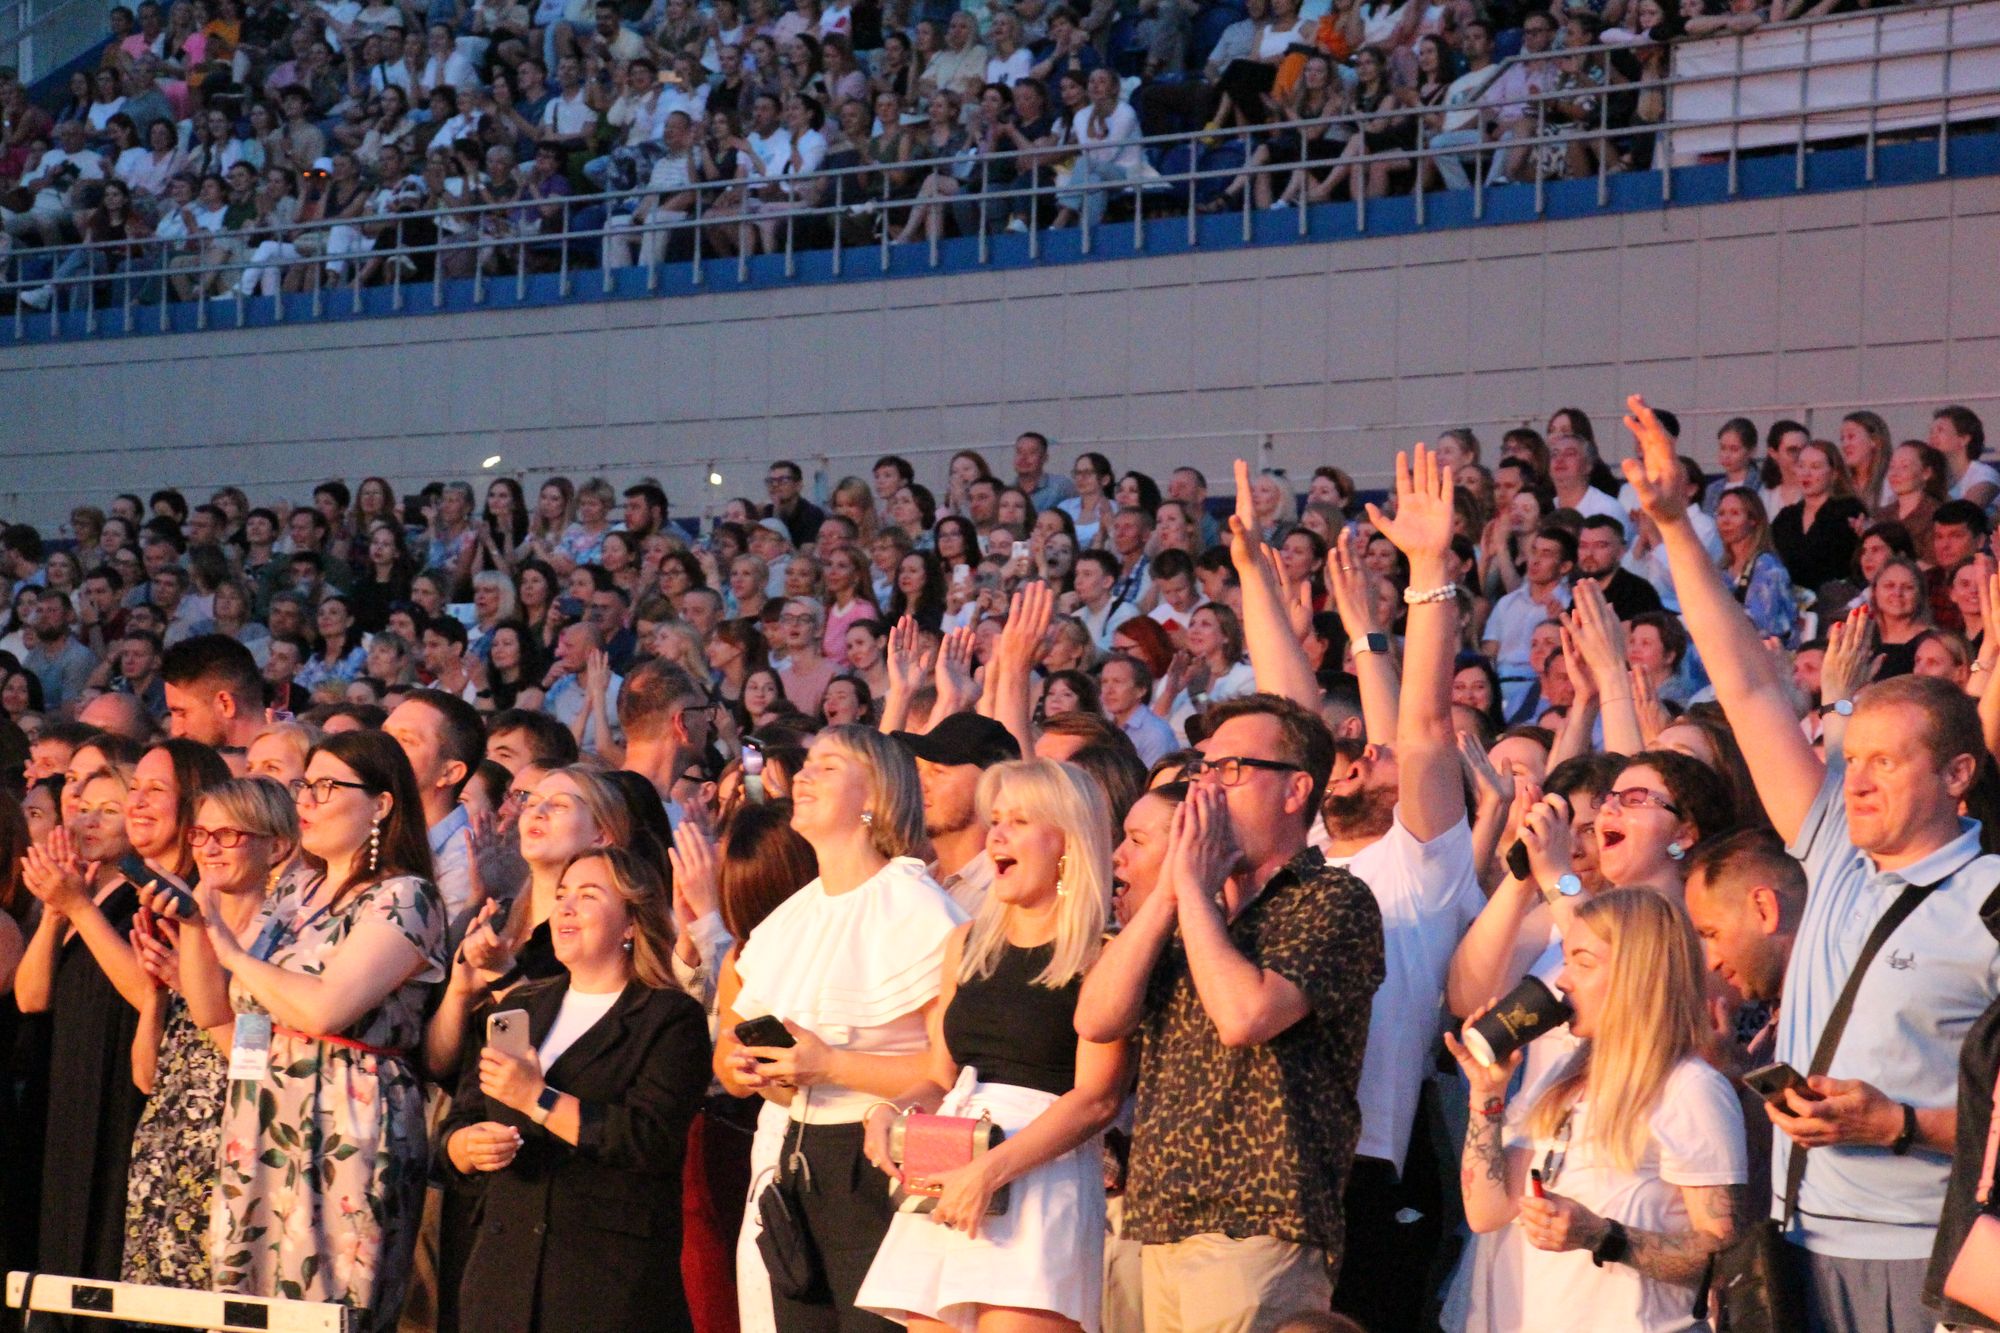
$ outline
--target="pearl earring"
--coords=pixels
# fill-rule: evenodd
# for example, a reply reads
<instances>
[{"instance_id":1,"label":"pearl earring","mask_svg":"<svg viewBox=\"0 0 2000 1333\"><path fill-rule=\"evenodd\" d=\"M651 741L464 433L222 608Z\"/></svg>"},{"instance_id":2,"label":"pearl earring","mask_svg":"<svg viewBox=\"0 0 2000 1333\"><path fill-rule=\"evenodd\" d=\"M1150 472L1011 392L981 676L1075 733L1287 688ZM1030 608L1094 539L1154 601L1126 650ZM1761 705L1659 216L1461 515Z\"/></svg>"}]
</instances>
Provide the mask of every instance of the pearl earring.
<instances>
[{"instance_id":1,"label":"pearl earring","mask_svg":"<svg viewBox=\"0 0 2000 1333\"><path fill-rule=\"evenodd\" d=\"M1685 855L1685 847L1677 840L1669 843L1665 849L1667 855L1674 861L1680 861Z\"/></svg>"},{"instance_id":2,"label":"pearl earring","mask_svg":"<svg viewBox=\"0 0 2000 1333\"><path fill-rule=\"evenodd\" d=\"M379 855L381 835L381 824L379 819L371 825L369 844L369 858L368 869L371 874L375 873L379 865Z\"/></svg>"},{"instance_id":3,"label":"pearl earring","mask_svg":"<svg viewBox=\"0 0 2000 1333\"><path fill-rule=\"evenodd\" d=\"M861 815L861 822L866 826L872 826L874 819L874 815L872 811L864 811Z\"/></svg>"}]
</instances>

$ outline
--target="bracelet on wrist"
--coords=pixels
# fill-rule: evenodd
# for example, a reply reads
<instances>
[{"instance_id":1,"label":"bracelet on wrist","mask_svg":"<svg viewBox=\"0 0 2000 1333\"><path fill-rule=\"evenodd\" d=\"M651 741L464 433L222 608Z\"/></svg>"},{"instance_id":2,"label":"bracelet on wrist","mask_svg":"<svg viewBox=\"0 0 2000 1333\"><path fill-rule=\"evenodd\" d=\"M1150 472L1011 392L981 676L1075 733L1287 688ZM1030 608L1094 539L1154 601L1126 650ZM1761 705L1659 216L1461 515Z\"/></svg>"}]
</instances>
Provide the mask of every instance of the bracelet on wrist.
<instances>
[{"instance_id":1,"label":"bracelet on wrist","mask_svg":"<svg viewBox=\"0 0 2000 1333\"><path fill-rule=\"evenodd\" d=\"M1455 600L1458 593L1458 585L1454 583L1446 583L1427 590L1419 591L1413 588L1406 588L1403 593L1403 600L1408 605L1436 604Z\"/></svg>"}]
</instances>

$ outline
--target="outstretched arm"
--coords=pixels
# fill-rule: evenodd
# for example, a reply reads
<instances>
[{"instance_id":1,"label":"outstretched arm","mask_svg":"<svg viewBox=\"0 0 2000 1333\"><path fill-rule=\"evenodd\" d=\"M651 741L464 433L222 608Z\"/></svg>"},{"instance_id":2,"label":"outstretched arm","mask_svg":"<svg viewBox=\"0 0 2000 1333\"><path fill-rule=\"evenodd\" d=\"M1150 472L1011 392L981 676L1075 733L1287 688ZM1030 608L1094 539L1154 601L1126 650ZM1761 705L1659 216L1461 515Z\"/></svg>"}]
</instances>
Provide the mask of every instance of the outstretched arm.
<instances>
[{"instance_id":1,"label":"outstretched arm","mask_svg":"<svg viewBox=\"0 0 2000 1333\"><path fill-rule=\"evenodd\" d=\"M1361 645L1369 635L1385 633L1387 627L1377 622L1371 578L1353 545L1351 527L1341 529L1327 558L1326 574L1333 603L1351 645ZM1357 647L1353 649L1354 670L1361 699L1365 740L1372 745L1390 744L1396 740L1399 684L1397 664L1390 653L1364 652Z\"/></svg>"},{"instance_id":2,"label":"outstretched arm","mask_svg":"<svg viewBox=\"0 0 2000 1333\"><path fill-rule=\"evenodd\" d=\"M1452 472L1421 442L1410 455L1398 454L1396 465L1397 510L1392 519L1370 503L1369 520L1409 559L1412 595L1449 594L1409 605L1396 736L1401 820L1419 842L1431 842L1464 819L1466 811L1451 714L1451 691L1458 612L1455 583L1446 567L1454 517Z\"/></svg>"},{"instance_id":3,"label":"outstretched arm","mask_svg":"<svg viewBox=\"0 0 2000 1333\"><path fill-rule=\"evenodd\" d=\"M1316 712L1321 701L1320 689L1298 638L1294 633L1279 589L1263 556L1264 545L1255 513L1246 460L1235 461L1236 509L1230 520L1230 551L1241 585L1244 636L1259 691L1278 694Z\"/></svg>"},{"instance_id":4,"label":"outstretched arm","mask_svg":"<svg viewBox=\"0 0 2000 1333\"><path fill-rule=\"evenodd\" d=\"M1623 470L1644 511L1658 527L1681 602L1684 621L1715 686L1717 697L1735 734L1756 739L1743 751L1755 786L1776 831L1789 842L1797 837L1825 779L1825 768L1798 727L1786 684L1775 675L1757 630L1739 606L1687 520L1684 473L1671 440L1641 396L1630 397L1626 425L1638 441L1639 458L1624 461Z\"/></svg>"}]
</instances>

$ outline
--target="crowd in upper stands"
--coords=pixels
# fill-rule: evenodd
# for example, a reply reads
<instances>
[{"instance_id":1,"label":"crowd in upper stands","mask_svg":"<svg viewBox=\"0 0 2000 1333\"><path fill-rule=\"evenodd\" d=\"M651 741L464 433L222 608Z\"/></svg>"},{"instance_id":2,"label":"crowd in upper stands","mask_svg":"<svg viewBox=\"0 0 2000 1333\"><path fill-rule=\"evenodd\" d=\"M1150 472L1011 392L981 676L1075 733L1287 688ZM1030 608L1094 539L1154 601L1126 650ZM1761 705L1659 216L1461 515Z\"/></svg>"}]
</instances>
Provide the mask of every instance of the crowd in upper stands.
<instances>
[{"instance_id":1,"label":"crowd in upper stands","mask_svg":"<svg viewBox=\"0 0 2000 1333\"><path fill-rule=\"evenodd\" d=\"M1704 467L1674 414L1631 399L1629 454L1575 406L1490 439L1457 427L1395 459L1393 490L1372 501L1331 464L1305 482L1238 462L1227 499L1201 473L1018 436L1004 460L964 448L939 467L892 454L815 492L789 459L707 523L682 524L655 481L439 481L403 496L386 479L328 480L294 502L229 486L196 503L172 488L74 508L61 535L1 528L0 727L0 1262L53 1274L355 1306L366 1329L1186 1329L1669 1333L1790 1300L1800 1328L1867 1333L1996 1328L1993 1090L2000 1063L2000 589L1990 521L2000 493L1977 412L1943 405L1909 438L1863 409L1823 436L1796 420L1727 420ZM1528 1013L1553 1028L1512 1052L1496 1043Z\"/></svg>"},{"instance_id":2,"label":"crowd in upper stands","mask_svg":"<svg viewBox=\"0 0 2000 1333\"><path fill-rule=\"evenodd\" d=\"M1654 161L1671 40L1835 11L1850 0L1593 0L1542 7L1531 0L1094 0L1087 9L1041 0L799 2L789 9L771 0L312 0L144 0L114 9L102 57L38 95L0 71L0 211L12 278L29 309L291 292L327 286L692 257L857 244L1065 226L1136 206L1123 189L1166 169L1247 167L1203 184L1200 208L1281 207L1333 199L1644 168ZM1202 145L1143 150L1141 136L1210 129ZM1422 162L1396 155L1425 145L1458 150Z\"/></svg>"}]
</instances>

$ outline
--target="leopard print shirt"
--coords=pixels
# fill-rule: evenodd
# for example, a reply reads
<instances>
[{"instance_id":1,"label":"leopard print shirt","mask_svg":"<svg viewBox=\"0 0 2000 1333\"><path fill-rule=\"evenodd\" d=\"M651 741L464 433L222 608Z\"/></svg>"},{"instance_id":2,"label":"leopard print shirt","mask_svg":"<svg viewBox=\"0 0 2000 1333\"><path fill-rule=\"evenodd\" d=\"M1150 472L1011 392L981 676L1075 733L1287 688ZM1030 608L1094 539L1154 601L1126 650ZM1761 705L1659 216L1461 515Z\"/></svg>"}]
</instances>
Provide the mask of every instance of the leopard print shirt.
<instances>
[{"instance_id":1,"label":"leopard print shirt","mask_svg":"<svg viewBox=\"0 0 2000 1333\"><path fill-rule=\"evenodd\" d=\"M1369 1029L1372 995L1384 978L1383 930L1377 902L1358 877L1325 864L1319 851L1307 848L1291 860L1227 929L1232 943L1247 959L1297 985L1312 1006L1306 1017L1272 1040L1252 1047L1227 1047L1201 1004L1179 939L1168 945L1148 981L1124 1234L1143 1243L1173 1243L1204 1232L1239 1238L1267 1236L1323 1249L1336 1260L1343 1241L1343 1192L1361 1129L1357 1089Z\"/></svg>"}]
</instances>

